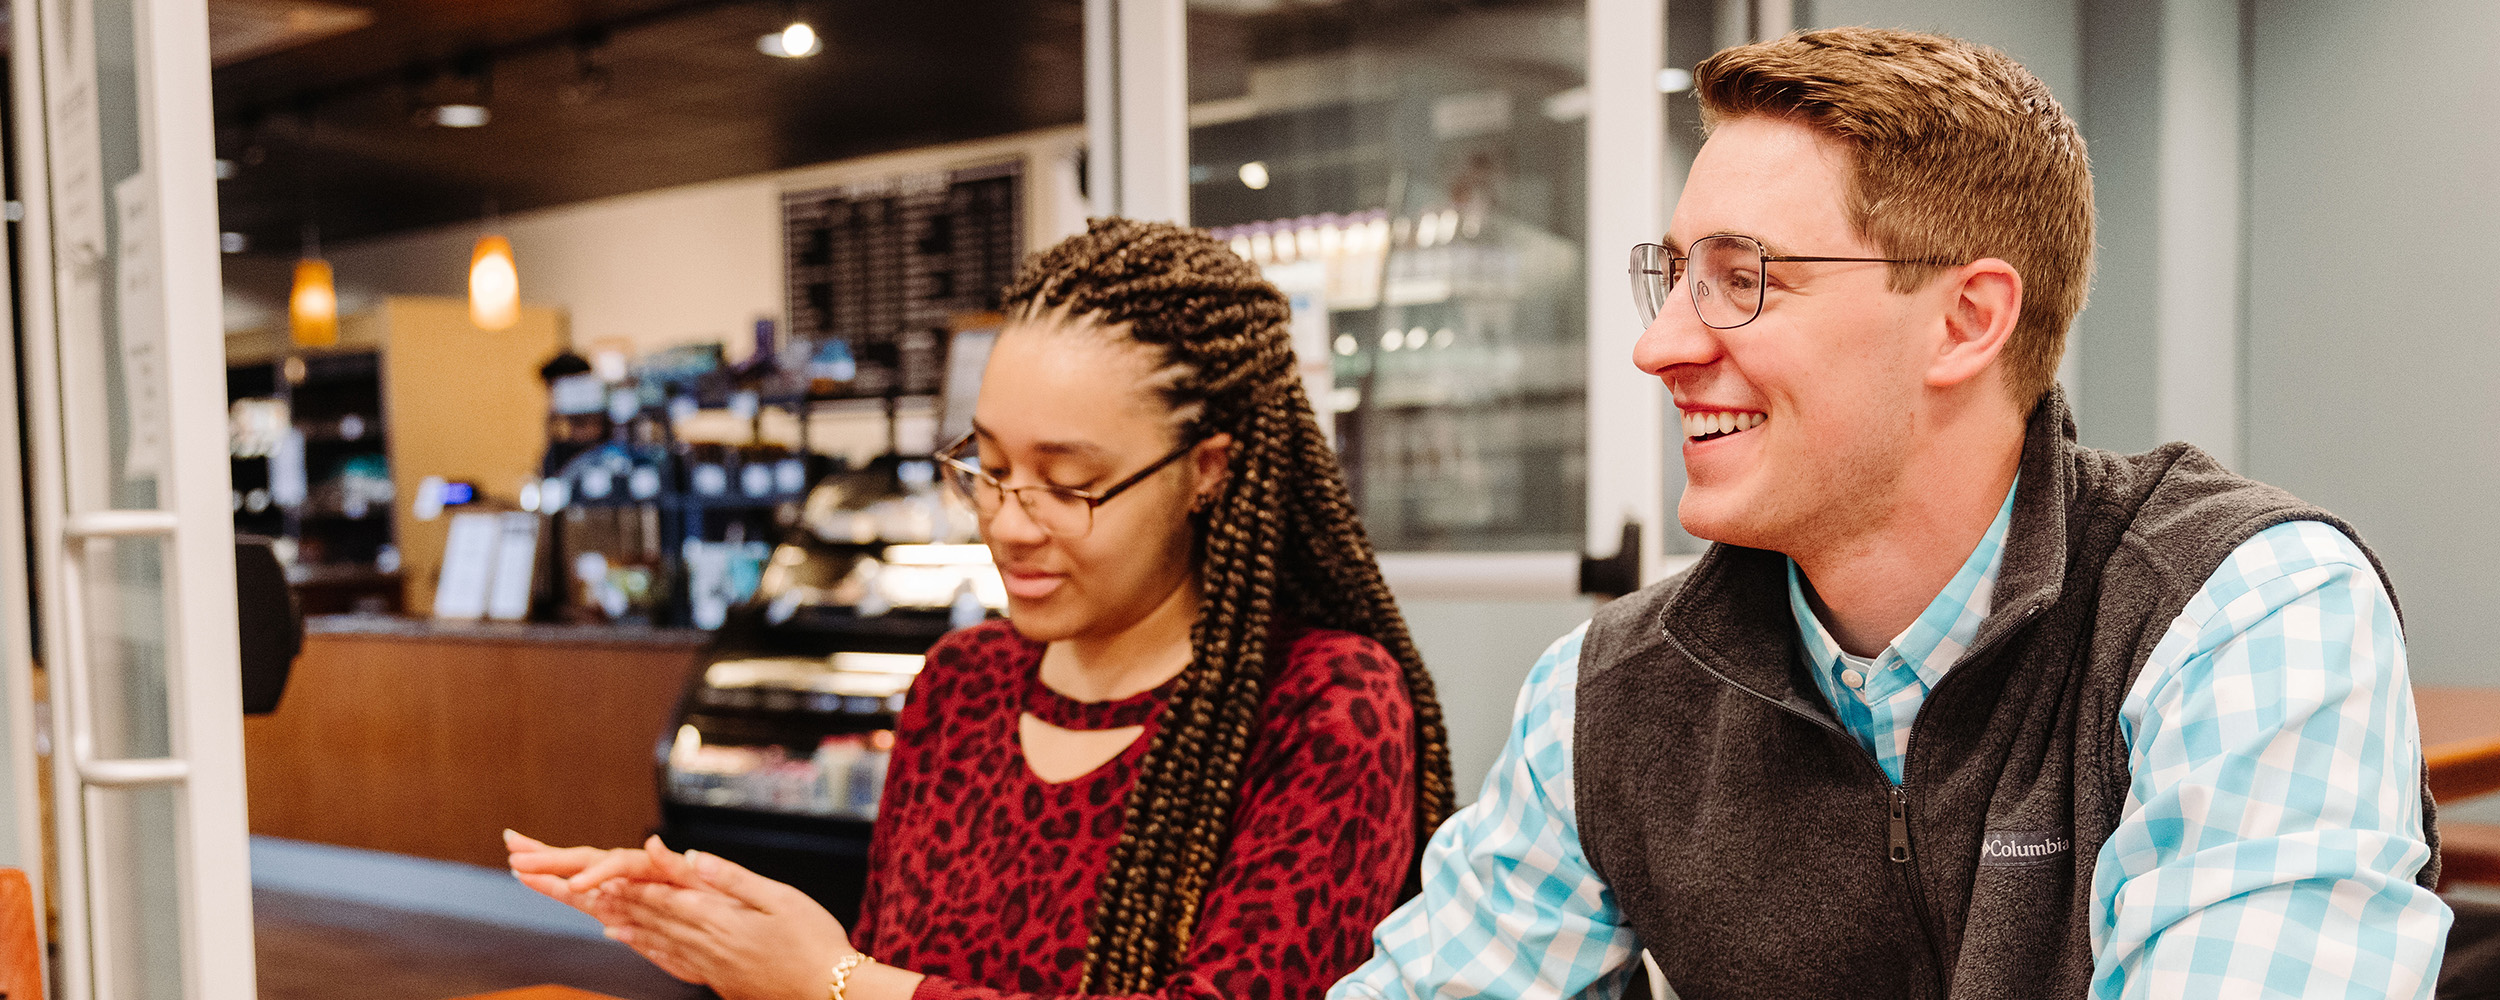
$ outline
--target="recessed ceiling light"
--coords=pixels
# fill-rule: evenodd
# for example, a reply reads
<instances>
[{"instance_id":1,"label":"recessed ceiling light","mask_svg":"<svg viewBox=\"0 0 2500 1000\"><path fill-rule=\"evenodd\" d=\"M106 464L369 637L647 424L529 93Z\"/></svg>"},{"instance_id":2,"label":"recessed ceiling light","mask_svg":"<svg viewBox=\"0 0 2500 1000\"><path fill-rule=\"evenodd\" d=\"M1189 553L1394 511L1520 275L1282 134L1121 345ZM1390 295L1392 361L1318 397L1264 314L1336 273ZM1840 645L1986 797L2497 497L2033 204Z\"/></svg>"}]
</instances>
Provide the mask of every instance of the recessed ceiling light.
<instances>
[{"instance_id":1,"label":"recessed ceiling light","mask_svg":"<svg viewBox=\"0 0 2500 1000\"><path fill-rule=\"evenodd\" d=\"M822 41L816 31L806 21L794 21L780 31L759 37L758 48L763 54L784 58L802 58L814 55L822 51Z\"/></svg>"},{"instance_id":2,"label":"recessed ceiling light","mask_svg":"<svg viewBox=\"0 0 2500 1000\"><path fill-rule=\"evenodd\" d=\"M1252 161L1243 164L1238 171L1241 182L1250 190L1263 190L1268 186L1271 180L1268 168L1263 161Z\"/></svg>"},{"instance_id":3,"label":"recessed ceiling light","mask_svg":"<svg viewBox=\"0 0 2500 1000\"><path fill-rule=\"evenodd\" d=\"M438 126L460 128L473 128L485 125L491 120L491 111L480 104L440 104L433 109L433 119Z\"/></svg>"}]
</instances>

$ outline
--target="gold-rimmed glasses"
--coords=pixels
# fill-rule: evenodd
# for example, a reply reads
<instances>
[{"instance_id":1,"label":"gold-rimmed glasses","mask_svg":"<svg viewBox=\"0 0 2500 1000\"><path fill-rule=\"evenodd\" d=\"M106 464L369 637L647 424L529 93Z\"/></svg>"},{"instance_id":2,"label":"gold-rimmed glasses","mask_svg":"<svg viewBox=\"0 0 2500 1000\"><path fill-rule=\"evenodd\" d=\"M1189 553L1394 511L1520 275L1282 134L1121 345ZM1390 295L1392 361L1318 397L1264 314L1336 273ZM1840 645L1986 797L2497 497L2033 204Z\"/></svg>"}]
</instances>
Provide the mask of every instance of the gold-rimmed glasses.
<instances>
[{"instance_id":1,"label":"gold-rimmed glasses","mask_svg":"<svg viewBox=\"0 0 2500 1000\"><path fill-rule=\"evenodd\" d=\"M1957 266L1961 262L1925 259L1771 255L1757 239L1740 235L1718 235L1696 240L1687 255L1677 255L1669 247L1647 243L1634 246L1628 271L1638 315L1645 326L1656 321L1674 288L1684 285L1698 316L1705 325L1715 329L1734 329L1757 319L1763 307L1766 265L1775 262L1876 262Z\"/></svg>"},{"instance_id":2,"label":"gold-rimmed glasses","mask_svg":"<svg viewBox=\"0 0 2500 1000\"><path fill-rule=\"evenodd\" d=\"M1048 534L1071 541L1090 534L1094 509L1141 482L1191 451L1198 442L1190 439L1137 472L1105 488L1091 491L1048 484L1009 487L967 456L975 444L977 432L962 437L938 453L939 465L949 485L974 505L983 526L996 516L1008 495L1013 495L1028 518Z\"/></svg>"}]
</instances>

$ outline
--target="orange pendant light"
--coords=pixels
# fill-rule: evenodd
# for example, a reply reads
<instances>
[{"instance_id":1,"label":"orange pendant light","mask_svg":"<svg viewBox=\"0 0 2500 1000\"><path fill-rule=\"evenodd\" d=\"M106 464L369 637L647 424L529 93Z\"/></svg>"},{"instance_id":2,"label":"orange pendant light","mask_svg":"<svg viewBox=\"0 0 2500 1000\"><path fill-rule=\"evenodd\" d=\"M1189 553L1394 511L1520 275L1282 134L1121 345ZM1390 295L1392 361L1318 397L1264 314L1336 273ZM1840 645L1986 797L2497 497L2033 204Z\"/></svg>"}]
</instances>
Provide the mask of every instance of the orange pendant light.
<instances>
[{"instance_id":1,"label":"orange pendant light","mask_svg":"<svg viewBox=\"0 0 2500 1000\"><path fill-rule=\"evenodd\" d=\"M478 241L473 251L469 280L470 308L473 323L482 330L499 331L512 327L519 319L518 283L512 248L507 238L500 235L487 235Z\"/></svg>"},{"instance_id":2,"label":"orange pendant light","mask_svg":"<svg viewBox=\"0 0 2500 1000\"><path fill-rule=\"evenodd\" d=\"M327 261L316 258L307 258L299 261L295 270L293 286L289 301L289 324L291 339L297 345L305 347L328 347L337 345L339 332L337 300L333 269Z\"/></svg>"}]
</instances>

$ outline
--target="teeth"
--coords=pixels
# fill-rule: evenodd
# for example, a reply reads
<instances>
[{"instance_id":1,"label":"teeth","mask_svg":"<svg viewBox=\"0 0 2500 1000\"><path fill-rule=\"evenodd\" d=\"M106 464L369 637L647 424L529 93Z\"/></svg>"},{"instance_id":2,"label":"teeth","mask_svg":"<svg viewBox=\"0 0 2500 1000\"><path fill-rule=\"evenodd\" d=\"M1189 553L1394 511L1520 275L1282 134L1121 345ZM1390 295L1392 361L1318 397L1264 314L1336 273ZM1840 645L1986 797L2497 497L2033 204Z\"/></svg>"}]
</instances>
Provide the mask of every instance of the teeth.
<instances>
[{"instance_id":1,"label":"teeth","mask_svg":"<svg viewBox=\"0 0 2500 1000\"><path fill-rule=\"evenodd\" d=\"M1758 412L1744 411L1711 411L1699 413L1686 413L1681 416L1682 429L1688 438L1700 438L1747 430L1760 425L1767 420L1767 415Z\"/></svg>"}]
</instances>

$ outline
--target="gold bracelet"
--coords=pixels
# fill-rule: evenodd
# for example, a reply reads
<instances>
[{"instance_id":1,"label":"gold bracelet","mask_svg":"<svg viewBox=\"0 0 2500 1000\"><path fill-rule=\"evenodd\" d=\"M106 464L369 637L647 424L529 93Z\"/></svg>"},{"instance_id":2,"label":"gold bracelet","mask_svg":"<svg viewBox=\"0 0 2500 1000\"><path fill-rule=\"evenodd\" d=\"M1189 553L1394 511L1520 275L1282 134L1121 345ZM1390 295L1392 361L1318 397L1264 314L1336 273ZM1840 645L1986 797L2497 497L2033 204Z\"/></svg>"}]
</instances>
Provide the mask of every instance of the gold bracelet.
<instances>
[{"instance_id":1,"label":"gold bracelet","mask_svg":"<svg viewBox=\"0 0 2500 1000\"><path fill-rule=\"evenodd\" d=\"M845 1000L845 992L848 978L855 969L863 965L874 963L874 959L863 952L855 952L836 961L831 970L828 1000Z\"/></svg>"}]
</instances>

